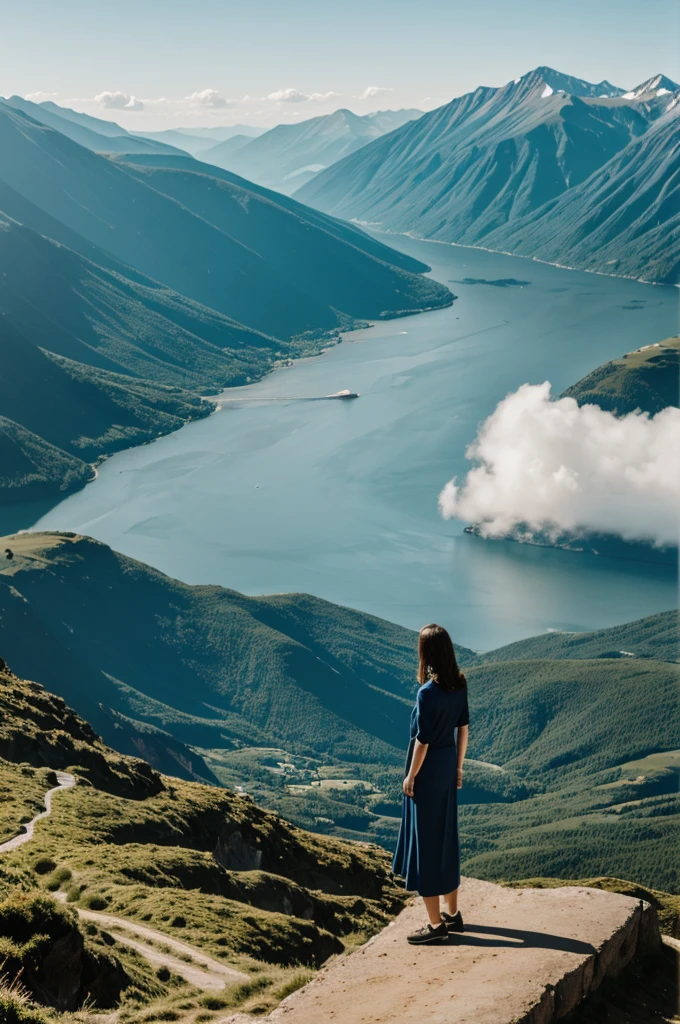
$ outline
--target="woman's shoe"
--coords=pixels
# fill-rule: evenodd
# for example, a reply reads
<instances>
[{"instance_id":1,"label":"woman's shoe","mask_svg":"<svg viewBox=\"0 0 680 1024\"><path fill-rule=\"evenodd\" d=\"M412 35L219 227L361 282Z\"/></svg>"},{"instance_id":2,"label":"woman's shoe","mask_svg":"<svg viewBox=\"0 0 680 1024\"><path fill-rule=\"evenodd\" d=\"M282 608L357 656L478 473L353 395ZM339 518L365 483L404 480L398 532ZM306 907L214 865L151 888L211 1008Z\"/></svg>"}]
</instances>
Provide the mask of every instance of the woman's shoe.
<instances>
[{"instance_id":1,"label":"woman's shoe","mask_svg":"<svg viewBox=\"0 0 680 1024\"><path fill-rule=\"evenodd\" d=\"M443 921L441 924L435 927L429 924L407 936L408 943L413 944L436 944L447 940L448 936L448 930L446 925Z\"/></svg>"},{"instance_id":2,"label":"woman's shoe","mask_svg":"<svg viewBox=\"0 0 680 1024\"><path fill-rule=\"evenodd\" d=\"M446 912L442 912L441 916L447 930L447 933L461 933L465 931L461 912L458 910L454 916Z\"/></svg>"}]
</instances>

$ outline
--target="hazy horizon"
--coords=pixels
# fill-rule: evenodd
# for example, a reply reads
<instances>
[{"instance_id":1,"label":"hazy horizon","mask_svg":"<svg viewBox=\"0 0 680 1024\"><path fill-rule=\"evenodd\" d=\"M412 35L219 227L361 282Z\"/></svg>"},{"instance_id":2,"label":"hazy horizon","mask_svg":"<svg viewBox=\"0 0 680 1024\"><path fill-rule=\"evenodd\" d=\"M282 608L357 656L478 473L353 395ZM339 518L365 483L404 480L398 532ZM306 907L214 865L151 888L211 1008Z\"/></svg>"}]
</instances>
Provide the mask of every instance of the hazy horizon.
<instances>
[{"instance_id":1,"label":"hazy horizon","mask_svg":"<svg viewBox=\"0 0 680 1024\"><path fill-rule=\"evenodd\" d=\"M377 0L371 6L348 0L341 11L321 11L307 0L299 1L292 10L264 0L256 26L248 11L237 4L205 0L199 16L170 0L161 20L151 5L122 0L113 8L95 11L83 0L68 0L57 9L45 0L36 0L29 12L18 7L5 12L0 68L0 95L16 94L39 102L47 100L142 131L243 123L265 127L303 120L344 107L358 114L401 108L433 109L481 85L498 86L541 65L597 83L604 79L628 89L658 73L680 78L680 60L675 42L680 28L680 9L670 0L656 0L643 12L630 0L604 0L595 7L583 0L557 6L531 0L519 10L496 0L475 11L459 1L423 0L415 16L402 0ZM31 51L14 44L32 30ZM41 32L33 32L40 18Z\"/></svg>"}]
</instances>

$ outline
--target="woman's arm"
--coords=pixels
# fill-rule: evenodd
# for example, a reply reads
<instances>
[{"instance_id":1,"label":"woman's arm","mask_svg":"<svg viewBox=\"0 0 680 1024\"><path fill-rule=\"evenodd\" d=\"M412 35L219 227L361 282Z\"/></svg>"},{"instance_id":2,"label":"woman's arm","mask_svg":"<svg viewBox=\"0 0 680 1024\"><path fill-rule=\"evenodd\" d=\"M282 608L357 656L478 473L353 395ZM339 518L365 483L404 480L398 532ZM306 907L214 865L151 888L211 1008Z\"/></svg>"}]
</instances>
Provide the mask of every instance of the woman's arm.
<instances>
[{"instance_id":1,"label":"woman's arm","mask_svg":"<svg viewBox=\"0 0 680 1024\"><path fill-rule=\"evenodd\" d=\"M422 765L428 750L428 744L422 743L416 738L408 775L404 778L403 785L403 791L406 796L412 797L414 793L414 781Z\"/></svg>"},{"instance_id":2,"label":"woman's arm","mask_svg":"<svg viewBox=\"0 0 680 1024\"><path fill-rule=\"evenodd\" d=\"M462 788L463 772L463 764L468 744L469 732L469 725L458 726L457 749L457 755L458 759L457 766L457 788Z\"/></svg>"}]
</instances>

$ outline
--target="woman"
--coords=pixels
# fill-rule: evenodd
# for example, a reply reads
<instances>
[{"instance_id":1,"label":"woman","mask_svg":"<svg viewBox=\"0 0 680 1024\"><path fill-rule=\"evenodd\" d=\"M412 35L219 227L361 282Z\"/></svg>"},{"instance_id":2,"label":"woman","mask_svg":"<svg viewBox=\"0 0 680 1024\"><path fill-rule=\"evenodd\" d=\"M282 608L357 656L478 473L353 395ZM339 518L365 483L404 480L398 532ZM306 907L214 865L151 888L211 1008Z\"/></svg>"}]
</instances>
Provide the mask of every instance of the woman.
<instances>
[{"instance_id":1,"label":"woman","mask_svg":"<svg viewBox=\"0 0 680 1024\"><path fill-rule=\"evenodd\" d=\"M407 890L416 890L422 896L430 923L407 937L411 944L437 943L447 939L449 933L464 931L463 921L457 905L460 880L460 862L457 823L457 789L462 787L463 763L467 747L469 718L466 679L457 666L453 644L447 631L439 625L429 624L420 631L418 647L419 660L417 701L411 716L410 741L403 784L403 804L402 821L393 866L394 872L405 878ZM442 913L440 909L442 895L448 909Z\"/></svg>"}]
</instances>

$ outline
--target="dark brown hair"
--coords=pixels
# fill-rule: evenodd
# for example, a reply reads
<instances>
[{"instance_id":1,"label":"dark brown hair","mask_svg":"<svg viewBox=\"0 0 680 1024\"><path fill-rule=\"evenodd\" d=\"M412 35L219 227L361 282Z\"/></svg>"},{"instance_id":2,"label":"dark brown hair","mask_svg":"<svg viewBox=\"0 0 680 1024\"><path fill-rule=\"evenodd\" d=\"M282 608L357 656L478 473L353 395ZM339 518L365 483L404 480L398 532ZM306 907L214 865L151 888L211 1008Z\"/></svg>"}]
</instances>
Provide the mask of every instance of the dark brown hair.
<instances>
[{"instance_id":1,"label":"dark brown hair","mask_svg":"<svg viewBox=\"0 0 680 1024\"><path fill-rule=\"evenodd\" d=\"M448 632L442 627L433 622L421 628L418 644L419 665L417 679L421 685L431 678L444 690L453 691L463 689L466 685L466 679L463 673L458 668L453 644Z\"/></svg>"}]
</instances>

